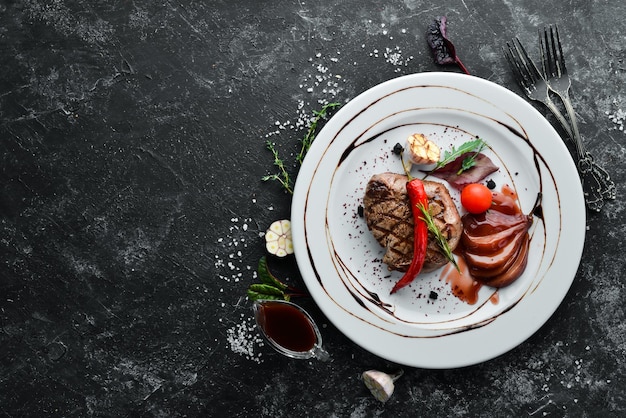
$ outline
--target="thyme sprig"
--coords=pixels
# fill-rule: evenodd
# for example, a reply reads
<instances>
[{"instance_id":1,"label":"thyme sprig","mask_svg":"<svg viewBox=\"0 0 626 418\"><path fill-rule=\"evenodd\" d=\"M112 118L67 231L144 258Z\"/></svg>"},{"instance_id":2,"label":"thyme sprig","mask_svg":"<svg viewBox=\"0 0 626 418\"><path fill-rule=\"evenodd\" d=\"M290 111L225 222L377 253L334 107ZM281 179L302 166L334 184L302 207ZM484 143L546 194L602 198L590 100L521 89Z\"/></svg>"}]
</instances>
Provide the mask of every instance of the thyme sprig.
<instances>
[{"instance_id":1,"label":"thyme sprig","mask_svg":"<svg viewBox=\"0 0 626 418\"><path fill-rule=\"evenodd\" d=\"M318 122L322 119L326 119L328 111L339 107L342 104L335 102L325 104L319 111L313 111L314 117L311 122L308 129L307 133L301 141L302 144L301 149L296 158L297 162L302 165L306 154L310 148L315 138Z\"/></svg>"},{"instance_id":2,"label":"thyme sprig","mask_svg":"<svg viewBox=\"0 0 626 418\"><path fill-rule=\"evenodd\" d=\"M316 136L319 122L323 119L327 118L329 111L341 106L341 104L336 102L326 103L319 111L313 110L314 117L310 121L307 132L304 137L300 140L301 144L300 150L296 156L296 162L301 165L313 142ZM281 185L288 193L293 194L293 181L286 167L284 160L281 158L274 142L267 140L266 145L267 149L271 151L274 158L274 164L278 169L278 173L266 175L262 177L262 181L278 181Z\"/></svg>"},{"instance_id":3,"label":"thyme sprig","mask_svg":"<svg viewBox=\"0 0 626 418\"><path fill-rule=\"evenodd\" d=\"M422 213L423 216L421 218L426 224L429 231L434 237L437 243L443 254L455 267L459 272L460 269L446 239L437 225L436 225L432 216L424 206L423 204L418 204L417 208L418 207Z\"/></svg>"},{"instance_id":4,"label":"thyme sprig","mask_svg":"<svg viewBox=\"0 0 626 418\"><path fill-rule=\"evenodd\" d=\"M280 157L274 143L268 140L266 144L267 148L272 152L274 159L274 165L279 168L279 173L272 174L263 176L262 179L264 181L274 180L279 182L285 190L291 194L293 194L292 183L291 177L286 169L283 161Z\"/></svg>"}]
</instances>

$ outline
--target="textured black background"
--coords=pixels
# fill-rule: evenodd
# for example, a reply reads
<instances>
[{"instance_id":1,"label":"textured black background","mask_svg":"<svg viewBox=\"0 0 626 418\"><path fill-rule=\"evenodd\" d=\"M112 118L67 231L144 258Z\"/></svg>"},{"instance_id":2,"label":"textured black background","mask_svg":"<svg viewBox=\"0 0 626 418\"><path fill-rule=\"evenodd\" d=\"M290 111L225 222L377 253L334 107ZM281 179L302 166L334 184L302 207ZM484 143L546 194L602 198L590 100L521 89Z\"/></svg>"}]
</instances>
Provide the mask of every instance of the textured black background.
<instances>
[{"instance_id":1,"label":"textured black background","mask_svg":"<svg viewBox=\"0 0 626 418\"><path fill-rule=\"evenodd\" d=\"M625 65L626 6L620 0L552 2L533 0L507 1L334 0L314 1L51 1L21 0L0 3L0 415L13 416L418 416L620 416L626 412L626 345L623 242L626 229L623 200L625 133L619 129L623 120ZM557 22L564 36L581 130L589 146L618 183L618 200L589 217L585 251L575 282L560 308L541 330L516 349L490 362L459 370L407 369L390 401L384 406L373 399L358 377L366 368L390 369L394 366L360 349L332 326L311 301L302 301L319 322L332 363L288 360L262 344L252 325L250 304L244 296L264 247L259 234L275 219L289 217L290 197L275 183L261 183L260 176L275 171L264 141L271 138L289 163L305 131L292 127L326 101L346 102L373 85L408 73L459 70L435 66L424 39L427 24L438 15L448 15L450 37L471 73L517 91L501 50L503 43L517 34L536 57L538 27ZM277 274L296 284L302 284L292 261L274 265Z\"/></svg>"}]
</instances>

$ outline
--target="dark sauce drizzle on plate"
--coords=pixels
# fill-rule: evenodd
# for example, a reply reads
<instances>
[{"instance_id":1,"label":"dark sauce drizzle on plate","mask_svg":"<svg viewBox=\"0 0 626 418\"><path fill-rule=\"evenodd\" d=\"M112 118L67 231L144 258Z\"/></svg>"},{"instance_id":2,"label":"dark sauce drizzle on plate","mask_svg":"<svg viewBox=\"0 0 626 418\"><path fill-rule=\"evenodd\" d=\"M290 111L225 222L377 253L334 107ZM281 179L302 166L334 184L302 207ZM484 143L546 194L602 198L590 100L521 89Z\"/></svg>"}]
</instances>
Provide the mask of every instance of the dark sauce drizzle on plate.
<instances>
[{"instance_id":1,"label":"dark sauce drizzle on plate","mask_svg":"<svg viewBox=\"0 0 626 418\"><path fill-rule=\"evenodd\" d=\"M545 223L542 206L540 201L544 186L540 161L548 171L551 180L556 187L556 181L552 172L545 159L532 143L526 134L521 132L514 127L496 119L463 109L449 108L449 110L454 110L472 114L492 121L505 128L531 148L533 155L533 160L539 179L539 187L533 213L537 219L544 223L544 235L546 234ZM497 314L482 321L466 326L449 329L445 329L443 333L435 336L417 336L403 335L385 329L344 308L326 289L310 250L311 246L307 245L308 258L317 280L324 291L333 302L347 313L373 326L400 336L410 338L437 338L471 330L485 326L510 310L523 299L524 295ZM358 292L345 285L346 290L363 309L388 322L393 322L378 313L377 310L391 316L397 321L407 322L395 316L392 305L383 302L377 294L364 288ZM343 152L336 167L335 172L348 157L360 146L373 141L388 132L404 125L396 125L389 129L359 142L366 134L370 127L356 137L348 147ZM429 87L446 88L457 90L465 94L481 99L469 93L451 87L434 85L432 86L414 86L400 89L378 99L363 109L348 121L336 132L329 145L333 143L342 131L348 127L359 115L382 100L404 90ZM334 247L329 232L328 218L326 217L325 227L327 240L332 249L335 259L340 265L343 271L349 273L354 279L358 276L351 272ZM306 194L305 211L305 225L310 191L310 187ZM518 121L511 114L506 115L512 119L523 129ZM546 241L544 236L544 248L541 253L544 258ZM488 298L482 305L478 306L477 310L489 302ZM558 188L554 187L559 201ZM541 280L537 284L530 292L536 289ZM375 306L376 310L372 309L370 305ZM305 240L307 240L305 227ZM549 260L551 265L554 260ZM319 166L315 168L316 173Z\"/></svg>"}]
</instances>

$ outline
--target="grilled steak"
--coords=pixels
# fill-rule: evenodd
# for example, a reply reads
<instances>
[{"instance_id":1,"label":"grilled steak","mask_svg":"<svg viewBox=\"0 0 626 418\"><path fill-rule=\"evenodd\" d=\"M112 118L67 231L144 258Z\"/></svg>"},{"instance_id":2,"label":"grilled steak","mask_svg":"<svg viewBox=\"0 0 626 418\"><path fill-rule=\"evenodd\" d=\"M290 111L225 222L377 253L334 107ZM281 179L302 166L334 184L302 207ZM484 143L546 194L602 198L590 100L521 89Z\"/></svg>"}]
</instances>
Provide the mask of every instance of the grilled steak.
<instances>
[{"instance_id":1,"label":"grilled steak","mask_svg":"<svg viewBox=\"0 0 626 418\"><path fill-rule=\"evenodd\" d=\"M388 266L388 270L407 271L413 256L413 245L414 225L412 212L406 190L407 176L388 172L372 176L367 185L363 201L364 205L364 216L368 227L376 239L386 250L383 260ZM462 222L457 209L447 189L442 183L423 180L424 187L429 199L429 212L447 240L451 250L455 249L460 239L462 231ZM429 235L428 248L422 272L431 271L446 264L448 261L440 251L437 242Z\"/></svg>"}]
</instances>

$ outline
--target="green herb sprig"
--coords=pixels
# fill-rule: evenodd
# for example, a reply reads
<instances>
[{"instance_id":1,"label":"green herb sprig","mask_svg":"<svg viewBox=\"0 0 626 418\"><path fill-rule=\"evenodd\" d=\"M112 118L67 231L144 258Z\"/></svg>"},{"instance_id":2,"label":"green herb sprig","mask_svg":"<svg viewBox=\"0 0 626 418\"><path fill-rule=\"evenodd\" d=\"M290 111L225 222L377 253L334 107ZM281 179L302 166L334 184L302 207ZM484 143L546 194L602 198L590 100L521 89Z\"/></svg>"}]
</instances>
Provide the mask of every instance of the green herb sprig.
<instances>
[{"instance_id":1,"label":"green herb sprig","mask_svg":"<svg viewBox=\"0 0 626 418\"><path fill-rule=\"evenodd\" d=\"M476 146L474 152L470 151L471 155L468 156L463 159L460 169L457 171L457 175L460 175L462 172L467 170L474 166L477 155L485 148L486 144L482 139L477 139L480 143Z\"/></svg>"},{"instance_id":2,"label":"green herb sprig","mask_svg":"<svg viewBox=\"0 0 626 418\"><path fill-rule=\"evenodd\" d=\"M341 104L336 102L326 103L319 111L313 111L314 116L308 126L307 134L300 140L301 144L300 150L296 156L296 162L301 165L315 138L319 122L327 117L329 111L341 106ZM293 182L284 162L280 156L275 143L268 140L265 146L271 151L274 158L274 164L278 169L278 173L266 175L262 177L262 181L278 181L281 185L289 194L293 194Z\"/></svg>"},{"instance_id":3,"label":"green herb sprig","mask_svg":"<svg viewBox=\"0 0 626 418\"><path fill-rule=\"evenodd\" d=\"M426 224L429 231L434 237L438 245L441 250L443 255L454 265L456 269L460 272L460 267L459 267L446 239L443 235L440 229L436 225L432 216L424 206L423 204L418 204L417 208L418 207L422 213L423 216L421 218Z\"/></svg>"},{"instance_id":4,"label":"green herb sprig","mask_svg":"<svg viewBox=\"0 0 626 418\"><path fill-rule=\"evenodd\" d=\"M296 158L296 160L299 164L303 163L304 159L314 140L316 135L317 125L321 119L326 119L328 111L337 108L341 106L341 104L336 102L326 103L319 111L313 111L314 117L311 122L308 129L307 133L301 141L302 144L301 149Z\"/></svg>"},{"instance_id":5,"label":"green herb sprig","mask_svg":"<svg viewBox=\"0 0 626 418\"><path fill-rule=\"evenodd\" d=\"M279 168L279 173L272 174L263 176L262 179L264 181L274 180L279 182L285 190L291 194L293 194L292 183L289 173L286 169L283 161L280 157L274 143L268 140L266 144L267 148L272 152L274 159L274 165Z\"/></svg>"},{"instance_id":6,"label":"green herb sprig","mask_svg":"<svg viewBox=\"0 0 626 418\"><path fill-rule=\"evenodd\" d=\"M307 293L286 284L277 279L269 270L266 257L264 255L259 261L257 271L261 283L251 284L248 288L247 293L248 297L251 301L260 300L284 300L289 301L293 297L298 297L307 296Z\"/></svg>"},{"instance_id":7,"label":"green herb sprig","mask_svg":"<svg viewBox=\"0 0 626 418\"><path fill-rule=\"evenodd\" d=\"M476 140L469 141L464 143L458 147L454 147L449 151L444 151L443 159L439 161L431 172L433 172L442 167L443 167L452 162L461 156L468 153L473 153L464 159L457 175L465 171L474 166L476 157L487 145L485 141L478 137Z\"/></svg>"}]
</instances>

